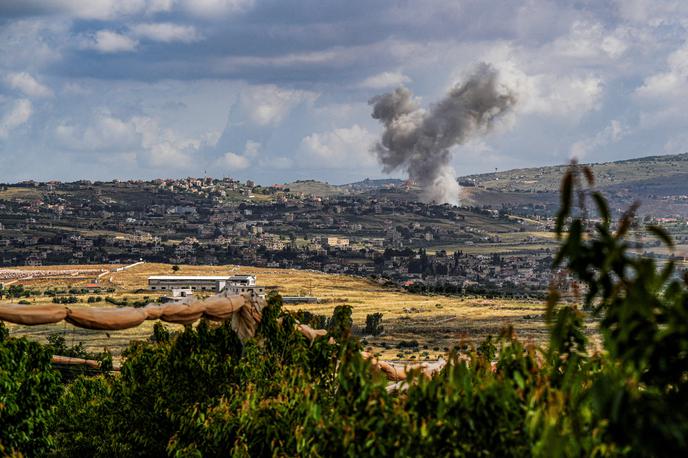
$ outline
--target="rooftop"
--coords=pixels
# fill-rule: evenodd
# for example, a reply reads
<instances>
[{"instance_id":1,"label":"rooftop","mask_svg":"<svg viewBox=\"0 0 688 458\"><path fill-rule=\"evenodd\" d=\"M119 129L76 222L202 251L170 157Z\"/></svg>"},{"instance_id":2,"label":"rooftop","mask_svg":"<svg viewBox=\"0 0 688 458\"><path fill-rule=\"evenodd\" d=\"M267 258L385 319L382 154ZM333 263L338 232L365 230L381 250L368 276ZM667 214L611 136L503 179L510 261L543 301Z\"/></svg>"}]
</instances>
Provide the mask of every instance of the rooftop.
<instances>
[{"instance_id":1,"label":"rooftop","mask_svg":"<svg viewBox=\"0 0 688 458\"><path fill-rule=\"evenodd\" d=\"M178 275L155 275L147 277L150 280L205 280L224 281L229 280L244 279L255 278L255 275L233 275L211 276Z\"/></svg>"}]
</instances>

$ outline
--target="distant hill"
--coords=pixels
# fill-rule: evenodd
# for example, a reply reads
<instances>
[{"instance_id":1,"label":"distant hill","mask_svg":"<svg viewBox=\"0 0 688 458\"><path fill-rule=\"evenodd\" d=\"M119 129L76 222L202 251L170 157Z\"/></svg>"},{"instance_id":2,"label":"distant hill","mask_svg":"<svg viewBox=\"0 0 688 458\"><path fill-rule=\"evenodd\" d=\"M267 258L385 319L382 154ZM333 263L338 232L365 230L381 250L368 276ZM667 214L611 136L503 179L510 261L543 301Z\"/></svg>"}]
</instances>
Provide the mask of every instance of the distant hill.
<instances>
[{"instance_id":1,"label":"distant hill","mask_svg":"<svg viewBox=\"0 0 688 458\"><path fill-rule=\"evenodd\" d=\"M688 153L678 155L652 156L619 161L587 164L591 167L596 179L596 185L601 188L614 187L632 187L636 185L646 187L652 182L664 182L667 177L676 177L688 174ZM458 179L465 185L471 183L489 190L494 190L511 192L558 191L561 178L568 165L553 166L516 169L506 171L465 176ZM672 185L681 186L680 180ZM688 189L688 182L685 182L686 189Z\"/></svg>"},{"instance_id":2,"label":"distant hill","mask_svg":"<svg viewBox=\"0 0 688 458\"><path fill-rule=\"evenodd\" d=\"M688 202L685 198L688 194L688 153L675 155L651 156L619 161L589 164L594 174L597 188L606 194L614 208L619 212L635 201L641 201L640 214L663 216L677 215L688 216ZM471 175L460 177L459 181L463 187L463 201L474 204L501 205L522 205L533 204L556 205L558 201L558 191L562 177L568 165L516 169L500 172Z\"/></svg>"},{"instance_id":3,"label":"distant hill","mask_svg":"<svg viewBox=\"0 0 688 458\"><path fill-rule=\"evenodd\" d=\"M348 192L340 187L335 185L331 185L328 183L315 180L298 180L293 182L284 184L284 188L288 188L291 192L299 192L304 194L322 197L326 197L345 194Z\"/></svg>"},{"instance_id":4,"label":"distant hill","mask_svg":"<svg viewBox=\"0 0 688 458\"><path fill-rule=\"evenodd\" d=\"M291 183L286 183L284 186L293 192L301 192L305 194L324 197L354 193L373 191L384 189L393 189L403 185L405 181L398 179L369 179L367 178L361 181L340 185L332 185L328 183L315 180L298 180Z\"/></svg>"},{"instance_id":5,"label":"distant hill","mask_svg":"<svg viewBox=\"0 0 688 458\"><path fill-rule=\"evenodd\" d=\"M396 179L369 179L367 178L364 180L353 183L342 185L340 187L346 188L358 191L365 191L378 189L385 188L398 187L404 185L404 180Z\"/></svg>"}]
</instances>

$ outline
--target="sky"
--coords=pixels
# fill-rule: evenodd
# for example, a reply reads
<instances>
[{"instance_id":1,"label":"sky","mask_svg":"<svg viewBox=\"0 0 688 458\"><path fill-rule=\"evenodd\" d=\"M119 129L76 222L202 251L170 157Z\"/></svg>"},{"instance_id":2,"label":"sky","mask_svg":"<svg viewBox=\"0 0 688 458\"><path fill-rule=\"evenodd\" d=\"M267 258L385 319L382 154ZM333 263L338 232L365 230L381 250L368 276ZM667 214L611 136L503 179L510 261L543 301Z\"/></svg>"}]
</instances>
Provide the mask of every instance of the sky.
<instances>
[{"instance_id":1,"label":"sky","mask_svg":"<svg viewBox=\"0 0 688 458\"><path fill-rule=\"evenodd\" d=\"M370 98L404 86L412 91L420 105L428 109L483 62L498 70L500 84L517 95L515 109L494 129L453 148L452 165L458 175L564 163L575 157L583 161L599 162L688 151L688 2L681 0L430 0L422 1L348 0L0 0L0 183L25 180L132 179L197 176L231 177L269 184L312 178L336 184L386 176L371 150L383 129L371 116Z\"/></svg>"}]
</instances>

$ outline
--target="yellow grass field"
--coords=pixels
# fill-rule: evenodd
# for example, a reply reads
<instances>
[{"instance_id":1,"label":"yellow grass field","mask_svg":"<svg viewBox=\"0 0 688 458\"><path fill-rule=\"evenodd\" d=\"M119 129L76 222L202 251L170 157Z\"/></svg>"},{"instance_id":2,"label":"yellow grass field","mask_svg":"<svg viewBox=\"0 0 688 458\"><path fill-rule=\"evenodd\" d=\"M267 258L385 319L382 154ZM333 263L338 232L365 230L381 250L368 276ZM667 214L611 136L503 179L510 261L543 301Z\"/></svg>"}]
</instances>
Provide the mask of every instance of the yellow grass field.
<instances>
[{"instance_id":1,"label":"yellow grass field","mask_svg":"<svg viewBox=\"0 0 688 458\"><path fill-rule=\"evenodd\" d=\"M386 358L402 358L407 359L434 358L461 342L474 343L490 335L494 335L507 325L512 325L519 337L540 344L547 334L542 317L545 305L536 301L491 300L480 298L468 298L409 294L401 290L381 286L374 282L354 277L301 270L261 268L238 266L189 266L183 265L176 275L255 274L260 285L278 286L282 295L312 295L319 299L321 303L292 305L287 308L294 311L301 309L329 316L337 305L346 304L352 306L354 325L364 327L367 313L383 312L384 335L368 339L368 345ZM12 334L43 340L51 333L64 332L68 344L82 342L91 351L108 350L118 355L131 340L144 339L151 335L154 322L146 322L140 327L124 331L101 332L79 329L64 323L47 326L27 327L10 325ZM100 294L120 298L125 296L133 300L152 300L161 294L145 291L149 275L172 274L171 265L146 263L121 272L112 272L102 277L100 282L104 288L116 288L114 293ZM18 281L28 287L80 286L94 280L59 278L54 280L47 279ZM417 355L408 350L401 352L396 346L400 340L417 340L420 345ZM35 303L47 303L51 298L41 297ZM84 301L89 296L80 296ZM74 269L73 265L63 269Z\"/></svg>"}]
</instances>

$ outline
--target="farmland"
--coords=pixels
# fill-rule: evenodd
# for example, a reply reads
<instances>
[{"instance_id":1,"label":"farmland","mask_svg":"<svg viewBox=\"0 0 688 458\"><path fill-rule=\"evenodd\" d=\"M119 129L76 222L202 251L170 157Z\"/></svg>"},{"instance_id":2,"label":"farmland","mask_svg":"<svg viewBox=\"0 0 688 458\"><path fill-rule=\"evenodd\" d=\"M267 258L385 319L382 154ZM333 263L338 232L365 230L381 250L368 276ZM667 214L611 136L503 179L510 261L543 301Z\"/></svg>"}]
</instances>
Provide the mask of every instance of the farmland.
<instances>
[{"instance_id":1,"label":"farmland","mask_svg":"<svg viewBox=\"0 0 688 458\"><path fill-rule=\"evenodd\" d=\"M354 325L361 329L365 324L366 314L382 312L385 332L382 336L368 339L368 346L388 359L399 357L413 359L424 357L434 358L461 342L476 342L491 334L495 335L506 325L512 324L519 336L528 341L541 342L545 337L546 331L542 317L544 306L542 302L410 294L397 288L383 286L375 282L355 277L291 269L276 269L236 266L199 266L183 265L177 274L190 275L207 275L233 273L256 274L259 284L279 287L282 295L311 295L320 299L318 304L301 304L287 306L291 311L304 310L329 316L337 305L351 305L353 312ZM68 343L83 342L89 351L102 351L106 349L117 355L133 340L144 339L151 335L153 322L146 322L137 328L123 331L102 332L75 328L64 323L54 325L31 327L10 326L13 336L25 336L44 342L51 333L63 332ZM104 288L114 288L113 292L100 294L119 299L126 298L131 301L154 301L159 294L145 291L147 277L156 274L171 274L171 265L146 263L121 271L102 276L100 285ZM71 288L83 286L94 279L62 277L53 279L32 279L17 282L28 288ZM418 342L418 348L401 350L397 348L400 341ZM31 299L36 303L50 303L51 297L39 296ZM90 306L86 301L89 295L78 296L83 303L78 306ZM75 268L64 265L65 270ZM52 266L51 271L61 267Z\"/></svg>"}]
</instances>

